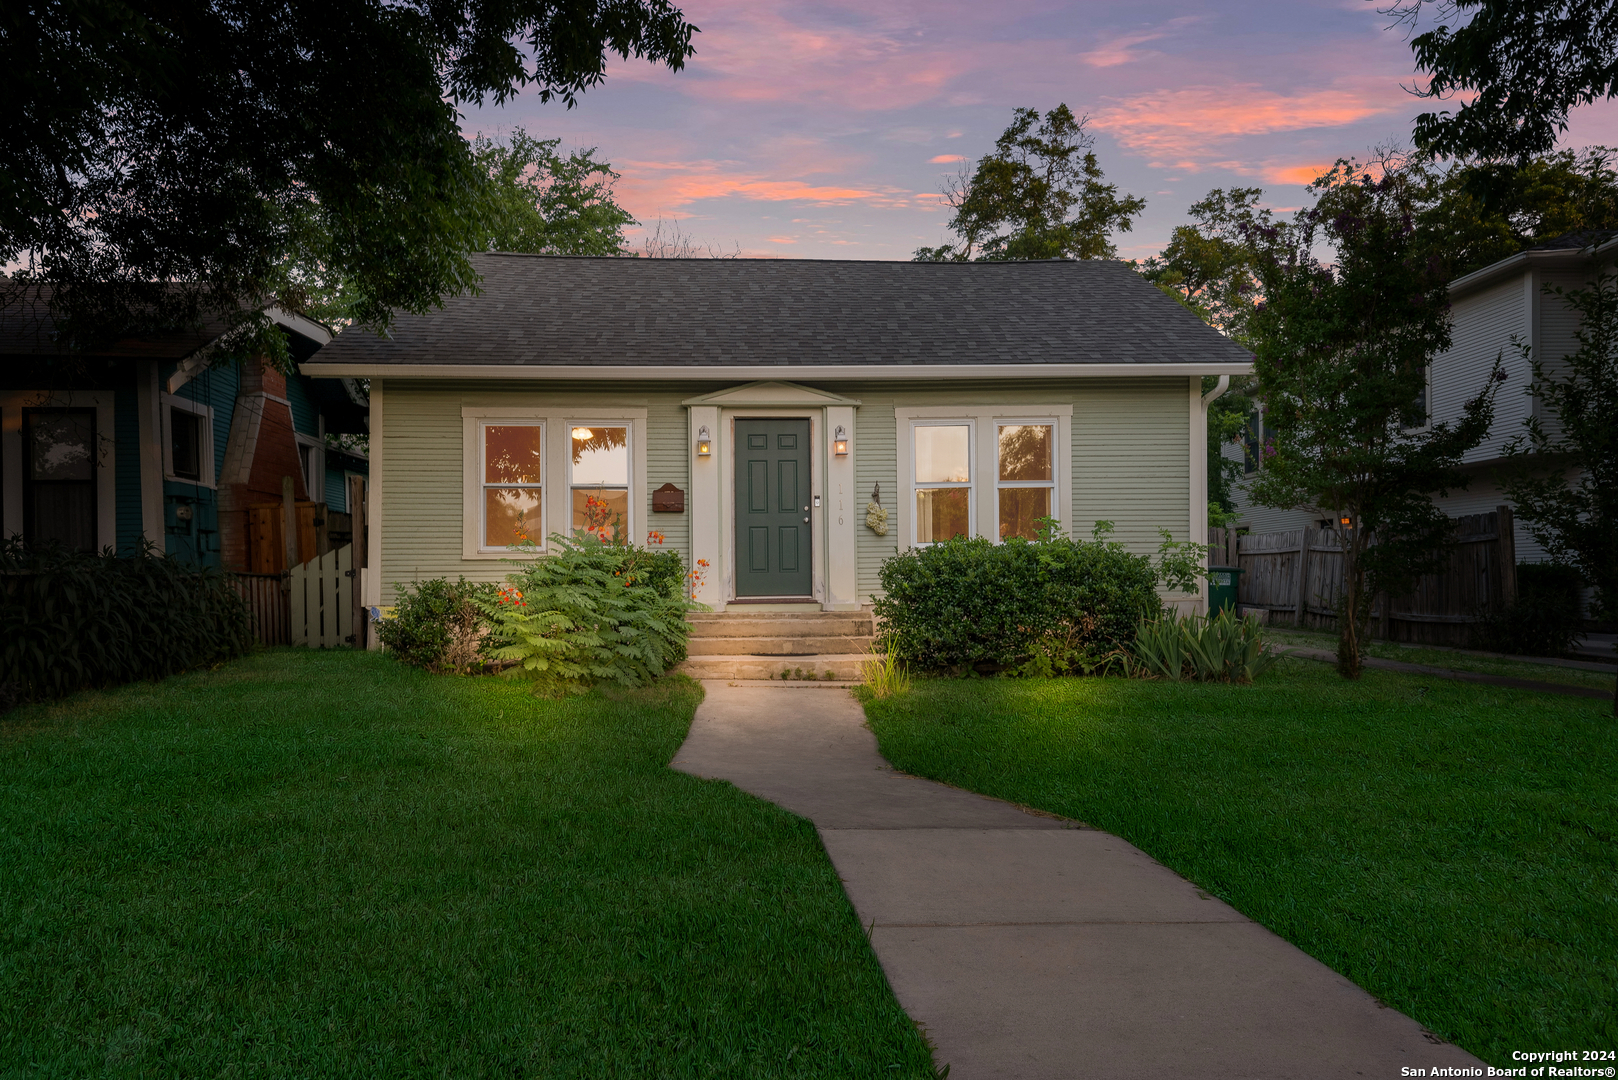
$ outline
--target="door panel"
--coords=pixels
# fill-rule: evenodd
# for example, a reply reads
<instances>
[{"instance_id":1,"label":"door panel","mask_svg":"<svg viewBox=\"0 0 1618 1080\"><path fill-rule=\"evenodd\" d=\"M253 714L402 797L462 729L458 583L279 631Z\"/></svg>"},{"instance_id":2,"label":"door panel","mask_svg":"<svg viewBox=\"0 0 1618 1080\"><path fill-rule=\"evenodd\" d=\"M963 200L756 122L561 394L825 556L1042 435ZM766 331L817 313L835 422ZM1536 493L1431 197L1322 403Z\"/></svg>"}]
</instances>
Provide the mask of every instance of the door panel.
<instances>
[{"instance_id":1,"label":"door panel","mask_svg":"<svg viewBox=\"0 0 1618 1080\"><path fill-rule=\"evenodd\" d=\"M743 419L735 421L737 455L734 500L736 518L737 596L809 596L812 591L810 460L810 422L806 419Z\"/></svg>"}]
</instances>

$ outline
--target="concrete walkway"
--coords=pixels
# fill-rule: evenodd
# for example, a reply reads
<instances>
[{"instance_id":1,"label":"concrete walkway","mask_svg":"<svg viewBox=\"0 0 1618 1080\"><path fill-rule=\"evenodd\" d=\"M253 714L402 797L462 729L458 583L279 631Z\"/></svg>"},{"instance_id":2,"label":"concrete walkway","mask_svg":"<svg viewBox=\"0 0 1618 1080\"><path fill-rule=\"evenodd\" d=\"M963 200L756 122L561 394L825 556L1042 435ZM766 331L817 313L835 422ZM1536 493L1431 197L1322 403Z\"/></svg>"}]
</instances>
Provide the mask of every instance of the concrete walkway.
<instances>
[{"instance_id":1,"label":"concrete walkway","mask_svg":"<svg viewBox=\"0 0 1618 1080\"><path fill-rule=\"evenodd\" d=\"M937 1064L951 1066L950 1078L1184 1078L1192 1080L1401 1076L1401 1068L1482 1065L1273 934L1109 834L893 771L879 755L858 703L846 691L807 684L741 687L706 681L707 696L672 767L699 776L723 779L814 821L899 1001L935 1043Z\"/></svg>"}]
</instances>

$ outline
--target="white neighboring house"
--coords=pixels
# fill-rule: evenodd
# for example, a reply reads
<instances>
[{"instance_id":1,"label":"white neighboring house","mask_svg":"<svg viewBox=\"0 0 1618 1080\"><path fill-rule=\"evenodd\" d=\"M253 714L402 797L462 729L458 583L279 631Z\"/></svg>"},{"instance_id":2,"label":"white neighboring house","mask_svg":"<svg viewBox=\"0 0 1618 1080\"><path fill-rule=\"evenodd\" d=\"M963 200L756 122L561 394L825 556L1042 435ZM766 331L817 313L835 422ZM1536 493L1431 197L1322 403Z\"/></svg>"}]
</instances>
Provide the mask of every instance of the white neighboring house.
<instances>
[{"instance_id":1,"label":"white neighboring house","mask_svg":"<svg viewBox=\"0 0 1618 1080\"><path fill-rule=\"evenodd\" d=\"M1577 349L1578 313L1545 288L1560 286L1569 291L1592 281L1598 266L1610 266L1618 255L1618 232L1569 233L1454 280L1448 285L1453 317L1452 348L1432 360L1426 392L1430 422L1459 419L1465 403L1482 389L1498 356L1507 378L1497 393L1494 422L1488 437L1464 458L1472 478L1468 488L1435 501L1451 517L1490 512L1500 504L1509 504L1494 477L1508 443L1524 431L1523 422L1532 414L1554 421L1539 399L1528 394L1532 367L1512 341L1524 342L1549 366ZM1246 483L1238 483L1236 498L1239 527L1262 533L1327 524L1323 514L1256 506L1247 498ZM1245 461L1249 477L1263 466L1255 448L1269 438L1259 409L1249 423L1247 447L1233 443L1224 450L1228 459ZM1547 556L1518 519L1514 537L1519 562L1543 562Z\"/></svg>"}]
</instances>

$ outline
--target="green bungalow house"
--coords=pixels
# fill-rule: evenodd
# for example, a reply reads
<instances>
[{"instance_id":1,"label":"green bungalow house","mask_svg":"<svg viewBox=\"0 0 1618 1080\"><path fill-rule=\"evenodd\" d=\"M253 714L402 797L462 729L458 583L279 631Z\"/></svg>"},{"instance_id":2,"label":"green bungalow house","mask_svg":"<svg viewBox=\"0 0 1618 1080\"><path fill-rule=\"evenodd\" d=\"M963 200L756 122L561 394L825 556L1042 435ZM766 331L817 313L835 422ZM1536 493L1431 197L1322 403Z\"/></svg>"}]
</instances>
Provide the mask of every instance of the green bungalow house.
<instances>
[{"instance_id":1,"label":"green bungalow house","mask_svg":"<svg viewBox=\"0 0 1618 1080\"><path fill-rule=\"evenodd\" d=\"M301 365L304 375L370 379L371 437L365 604L390 605L397 584L438 577L500 580L516 543L581 528L621 529L637 543L656 533L705 572L695 596L715 610L857 612L873 598L882 561L897 551L961 534L994 538L1032 534L1036 519L1050 515L1077 536L1106 519L1132 548L1154 552L1164 527L1178 539L1206 540L1205 378L1249 373L1252 357L1117 260L951 264L871 261L602 259L493 254L474 257L482 292L452 299L429 316L401 315L389 336L345 331Z\"/></svg>"}]
</instances>

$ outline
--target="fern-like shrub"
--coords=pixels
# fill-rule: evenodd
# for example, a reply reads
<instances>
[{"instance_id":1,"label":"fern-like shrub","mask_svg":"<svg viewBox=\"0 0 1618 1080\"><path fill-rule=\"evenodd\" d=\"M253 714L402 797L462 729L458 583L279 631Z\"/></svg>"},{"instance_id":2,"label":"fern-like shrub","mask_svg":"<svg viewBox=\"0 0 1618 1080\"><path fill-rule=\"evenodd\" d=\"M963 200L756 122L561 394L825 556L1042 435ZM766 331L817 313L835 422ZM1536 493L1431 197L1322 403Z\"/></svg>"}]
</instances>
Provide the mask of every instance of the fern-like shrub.
<instances>
[{"instance_id":1,"label":"fern-like shrub","mask_svg":"<svg viewBox=\"0 0 1618 1080\"><path fill-rule=\"evenodd\" d=\"M199 568L146 551L132 558L76 553L56 545L30 546L15 540L0 540L0 702L17 703L57 698L85 688L106 687L143 679L153 679L240 656L253 645L248 610L224 574L215 569Z\"/></svg>"},{"instance_id":2,"label":"fern-like shrub","mask_svg":"<svg viewBox=\"0 0 1618 1080\"><path fill-rule=\"evenodd\" d=\"M920 670L976 668L981 665L1033 676L1093 673L1111 663L1132 640L1142 619L1155 618L1163 609L1156 589L1162 572L1148 557L1131 553L1099 528L1093 541L1057 537L1051 529L1041 541L1010 540L997 545L984 538L959 538L897 554L884 562L879 577L885 594L873 606L887 640L887 654Z\"/></svg>"},{"instance_id":3,"label":"fern-like shrub","mask_svg":"<svg viewBox=\"0 0 1618 1080\"><path fill-rule=\"evenodd\" d=\"M601 682L631 687L648 683L685 659L688 626L684 616L694 605L686 598L684 565L677 552L651 550L608 542L582 533L571 539L553 533L553 552L527 563L494 598L478 601L492 628L491 656L512 662L544 692L571 691Z\"/></svg>"},{"instance_id":4,"label":"fern-like shrub","mask_svg":"<svg viewBox=\"0 0 1618 1080\"><path fill-rule=\"evenodd\" d=\"M376 633L382 644L404 662L433 672L467 674L481 669L490 659L487 654L490 627L478 603L492 601L497 594L494 584L468 582L463 578L453 583L440 577L408 586L396 585L396 599L392 615L377 624Z\"/></svg>"},{"instance_id":5,"label":"fern-like shrub","mask_svg":"<svg viewBox=\"0 0 1618 1080\"><path fill-rule=\"evenodd\" d=\"M1275 664L1285 653L1266 649L1257 617L1238 618L1228 609L1211 618L1166 616L1142 622L1136 632L1127 669L1136 677L1166 679L1249 683Z\"/></svg>"}]
</instances>

